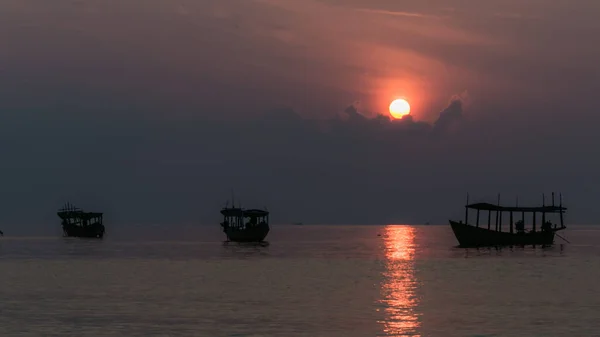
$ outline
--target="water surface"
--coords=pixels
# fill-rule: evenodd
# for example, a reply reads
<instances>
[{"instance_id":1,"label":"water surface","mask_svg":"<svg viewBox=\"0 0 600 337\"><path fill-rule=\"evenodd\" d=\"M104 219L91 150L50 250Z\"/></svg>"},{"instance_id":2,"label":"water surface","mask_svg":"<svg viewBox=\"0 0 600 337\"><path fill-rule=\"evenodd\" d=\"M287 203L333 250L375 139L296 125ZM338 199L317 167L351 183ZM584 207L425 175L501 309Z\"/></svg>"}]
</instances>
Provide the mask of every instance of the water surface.
<instances>
[{"instance_id":1,"label":"water surface","mask_svg":"<svg viewBox=\"0 0 600 337\"><path fill-rule=\"evenodd\" d=\"M490 249L459 249L448 226L273 226L267 247L223 243L219 227L185 227L175 232L172 228L148 227L110 230L104 241L54 237L5 237L0 239L0 310L0 335L5 336L495 336L594 336L600 329L600 291L596 282L600 277L600 228L585 226L569 228L564 234L571 244L559 240L552 248Z\"/></svg>"}]
</instances>

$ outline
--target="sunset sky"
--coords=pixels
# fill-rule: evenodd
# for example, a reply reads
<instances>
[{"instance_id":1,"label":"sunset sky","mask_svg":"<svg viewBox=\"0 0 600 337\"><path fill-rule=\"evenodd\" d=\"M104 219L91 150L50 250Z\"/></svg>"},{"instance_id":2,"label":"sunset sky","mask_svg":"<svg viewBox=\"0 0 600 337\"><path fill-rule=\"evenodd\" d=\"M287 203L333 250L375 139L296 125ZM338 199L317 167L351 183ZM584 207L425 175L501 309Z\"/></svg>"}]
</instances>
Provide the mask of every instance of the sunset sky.
<instances>
[{"instance_id":1,"label":"sunset sky","mask_svg":"<svg viewBox=\"0 0 600 337\"><path fill-rule=\"evenodd\" d=\"M588 0L432 0L426 1L368 0L4 0L0 5L0 137L3 156L0 223L51 227L57 209L66 198L78 205L109 211L115 223L214 223L218 220L218 209L233 187L247 203L268 204L276 220L330 223L443 222L462 214L465 192L493 199L499 191L512 203L517 193L521 200L541 201L541 193L561 190L572 211L568 218L577 223L600 223L600 192L598 148L600 144L598 105L600 47L595 42L600 33L600 2ZM412 121L382 122L376 114L388 115L389 102L400 96L410 101ZM352 119L353 110L368 119Z\"/></svg>"}]
</instances>

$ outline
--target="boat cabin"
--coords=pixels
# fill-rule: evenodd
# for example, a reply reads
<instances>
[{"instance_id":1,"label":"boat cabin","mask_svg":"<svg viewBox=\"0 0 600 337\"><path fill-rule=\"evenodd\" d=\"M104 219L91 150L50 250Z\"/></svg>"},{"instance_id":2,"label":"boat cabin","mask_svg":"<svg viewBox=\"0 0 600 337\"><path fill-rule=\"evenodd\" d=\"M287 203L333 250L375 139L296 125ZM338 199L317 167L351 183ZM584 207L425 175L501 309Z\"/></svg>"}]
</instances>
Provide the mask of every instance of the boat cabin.
<instances>
[{"instance_id":1,"label":"boat cabin","mask_svg":"<svg viewBox=\"0 0 600 337\"><path fill-rule=\"evenodd\" d=\"M103 224L103 213L97 212L84 212L82 209L75 207L68 202L64 207L57 212L57 214L61 220L64 237L77 237L98 238L102 238L105 232L105 228Z\"/></svg>"},{"instance_id":2,"label":"boat cabin","mask_svg":"<svg viewBox=\"0 0 600 337\"><path fill-rule=\"evenodd\" d=\"M58 211L58 215L62 220L62 226L79 226L84 227L94 225L102 225L103 221L103 213L93 212L85 212L81 209L74 206L70 204L66 204L63 208Z\"/></svg>"},{"instance_id":3,"label":"boat cabin","mask_svg":"<svg viewBox=\"0 0 600 337\"><path fill-rule=\"evenodd\" d=\"M477 203L469 204L467 199L467 204L465 207L465 223L469 225L469 211L476 211L475 227L482 227L486 226L488 230L492 230L502 232L503 226L503 214L508 213L508 218L509 233L515 233L520 234L528 232L553 231L566 228L564 225L564 214L568 208L562 206L562 196L558 207L554 203L554 193L552 193L552 206L546 206L543 198L542 206L536 207L502 206L489 203ZM487 212L487 220L482 224L480 220L481 211ZM550 216L558 214L558 224L549 220ZM492 213L496 219L492 222ZM540 224L538 219L542 219Z\"/></svg>"},{"instance_id":4,"label":"boat cabin","mask_svg":"<svg viewBox=\"0 0 600 337\"><path fill-rule=\"evenodd\" d=\"M255 209L243 209L238 207L226 208L221 209L221 213L224 217L223 222L223 226L231 229L235 229L240 230L249 229L255 227L259 225L264 225L269 223L269 212L265 210Z\"/></svg>"}]
</instances>

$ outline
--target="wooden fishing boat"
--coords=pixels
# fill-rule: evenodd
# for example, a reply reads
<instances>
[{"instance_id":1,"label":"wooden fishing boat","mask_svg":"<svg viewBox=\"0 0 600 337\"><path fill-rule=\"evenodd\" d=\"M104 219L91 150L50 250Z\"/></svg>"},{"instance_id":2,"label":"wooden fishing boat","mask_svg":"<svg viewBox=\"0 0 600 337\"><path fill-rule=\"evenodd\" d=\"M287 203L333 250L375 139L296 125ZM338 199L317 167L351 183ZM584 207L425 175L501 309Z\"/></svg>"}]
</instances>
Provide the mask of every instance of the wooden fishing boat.
<instances>
[{"instance_id":1,"label":"wooden fishing boat","mask_svg":"<svg viewBox=\"0 0 600 337\"><path fill-rule=\"evenodd\" d=\"M567 228L564 224L564 214L568 208L562 206L562 195L560 199L560 205L554 206L554 193L552 193L552 206L546 206L543 197L542 206L536 207L500 206L498 196L498 204L484 203L469 204L467 195L467 203L465 207L465 222L449 220L449 222L460 247L510 246L537 245L553 245L556 233ZM509 213L509 231L503 231L503 217L505 213ZM480 220L480 211L487 212L487 226L481 227ZM476 210L476 215L475 225L469 223L469 210ZM548 216L559 214L560 226L548 220ZM541 214L541 227L537 228L536 215ZM520 220L513 223L515 214L520 216ZM492 228L492 213L495 213L495 222Z\"/></svg>"},{"instance_id":2,"label":"wooden fishing boat","mask_svg":"<svg viewBox=\"0 0 600 337\"><path fill-rule=\"evenodd\" d=\"M66 203L64 207L57 212L57 214L62 220L63 235L66 237L102 238L105 232L105 227L103 224L103 213L91 212L85 212L81 209L76 207L69 203Z\"/></svg>"},{"instance_id":3,"label":"wooden fishing boat","mask_svg":"<svg viewBox=\"0 0 600 337\"><path fill-rule=\"evenodd\" d=\"M263 242L270 230L269 223L269 213L267 210L253 209L245 209L240 206L236 207L232 199L232 207L225 206L220 213L224 216L223 220L220 224L229 241L238 242Z\"/></svg>"}]
</instances>

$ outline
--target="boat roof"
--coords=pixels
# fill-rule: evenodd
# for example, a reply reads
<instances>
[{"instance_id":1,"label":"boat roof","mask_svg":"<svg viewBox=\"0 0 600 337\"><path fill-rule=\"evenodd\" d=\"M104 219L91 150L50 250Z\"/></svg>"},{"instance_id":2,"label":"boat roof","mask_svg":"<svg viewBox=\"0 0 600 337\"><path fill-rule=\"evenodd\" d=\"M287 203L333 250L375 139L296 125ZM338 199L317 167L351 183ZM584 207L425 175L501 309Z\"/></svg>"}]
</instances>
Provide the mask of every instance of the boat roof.
<instances>
[{"instance_id":1,"label":"boat roof","mask_svg":"<svg viewBox=\"0 0 600 337\"><path fill-rule=\"evenodd\" d=\"M85 212L81 210L70 211L68 210L66 211L61 211L57 212L57 215L62 218L89 218L100 217L104 214L101 212Z\"/></svg>"},{"instance_id":2,"label":"boat roof","mask_svg":"<svg viewBox=\"0 0 600 337\"><path fill-rule=\"evenodd\" d=\"M527 207L522 207L502 206L496 205L489 203L475 203L464 206L471 209L490 211L513 212L531 212L554 213L558 213L566 211L567 209L566 207L558 206L549 206Z\"/></svg>"},{"instance_id":3,"label":"boat roof","mask_svg":"<svg viewBox=\"0 0 600 337\"><path fill-rule=\"evenodd\" d=\"M232 208L225 207L219 212L223 215L234 216L241 216L243 213L243 209L239 208L232 207Z\"/></svg>"},{"instance_id":4,"label":"boat roof","mask_svg":"<svg viewBox=\"0 0 600 337\"><path fill-rule=\"evenodd\" d=\"M265 216L269 214L269 212L265 210L255 209L230 208L223 208L220 213L223 215L228 216Z\"/></svg>"},{"instance_id":5,"label":"boat roof","mask_svg":"<svg viewBox=\"0 0 600 337\"><path fill-rule=\"evenodd\" d=\"M244 214L248 216L265 216L269 214L269 212L265 210L255 209L246 209L248 210L244 210Z\"/></svg>"}]
</instances>

